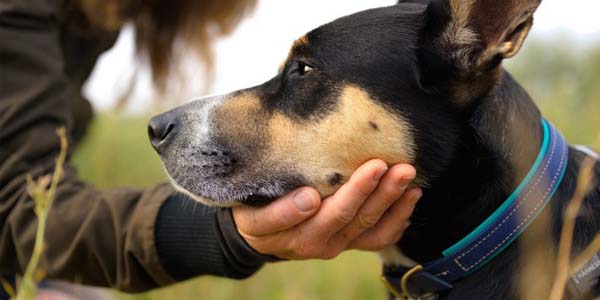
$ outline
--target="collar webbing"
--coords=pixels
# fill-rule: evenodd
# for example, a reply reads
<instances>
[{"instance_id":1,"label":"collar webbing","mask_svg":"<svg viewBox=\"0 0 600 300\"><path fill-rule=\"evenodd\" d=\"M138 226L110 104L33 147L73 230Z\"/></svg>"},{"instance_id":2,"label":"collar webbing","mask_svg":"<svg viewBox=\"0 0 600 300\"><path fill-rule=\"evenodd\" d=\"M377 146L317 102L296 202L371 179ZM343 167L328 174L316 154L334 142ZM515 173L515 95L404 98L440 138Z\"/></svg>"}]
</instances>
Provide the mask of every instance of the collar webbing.
<instances>
[{"instance_id":1,"label":"collar webbing","mask_svg":"<svg viewBox=\"0 0 600 300\"><path fill-rule=\"evenodd\" d=\"M562 180L567 166L569 147L561 133L545 120L542 120L543 138L541 149L532 167L524 179L504 203L478 227L464 238L444 251L442 257L438 259L419 266L417 271L406 269L390 271L386 271L383 277L393 294L409 296L409 298L419 298L414 295L425 295L442 291L452 287L452 283L465 277L483 266L510 245L531 223L551 200Z\"/></svg>"}]
</instances>

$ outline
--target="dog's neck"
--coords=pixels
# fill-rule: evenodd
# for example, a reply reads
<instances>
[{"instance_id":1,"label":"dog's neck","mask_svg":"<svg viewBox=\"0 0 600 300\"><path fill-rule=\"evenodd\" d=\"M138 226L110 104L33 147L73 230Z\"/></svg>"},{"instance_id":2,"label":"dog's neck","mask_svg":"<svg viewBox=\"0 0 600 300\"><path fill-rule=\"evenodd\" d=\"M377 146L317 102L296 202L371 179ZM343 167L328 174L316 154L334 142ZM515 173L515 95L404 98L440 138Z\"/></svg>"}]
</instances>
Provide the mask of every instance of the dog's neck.
<instances>
[{"instance_id":1,"label":"dog's neck","mask_svg":"<svg viewBox=\"0 0 600 300\"><path fill-rule=\"evenodd\" d=\"M430 188L426 188L412 219L412 224L399 244L405 254L416 261L425 262L439 257L442 251L461 239L478 226L502 204L526 175L535 160L541 145L540 113L536 106L524 90L508 73L504 72L501 83L488 94L479 100L462 125L462 134L452 162L446 172L431 183Z\"/></svg>"}]
</instances>

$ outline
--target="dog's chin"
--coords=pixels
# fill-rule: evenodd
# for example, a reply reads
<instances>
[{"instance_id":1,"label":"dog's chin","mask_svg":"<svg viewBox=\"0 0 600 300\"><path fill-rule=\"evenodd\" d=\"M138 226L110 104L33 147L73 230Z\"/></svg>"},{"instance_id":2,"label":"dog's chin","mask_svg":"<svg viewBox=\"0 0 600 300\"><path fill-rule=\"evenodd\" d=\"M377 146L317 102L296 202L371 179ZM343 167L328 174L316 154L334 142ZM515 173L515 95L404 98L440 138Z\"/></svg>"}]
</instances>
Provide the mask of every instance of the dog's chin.
<instances>
[{"instance_id":1,"label":"dog's chin","mask_svg":"<svg viewBox=\"0 0 600 300\"><path fill-rule=\"evenodd\" d=\"M176 190L186 195L192 199L205 205L211 207L232 207L242 205L256 207L267 205L296 187L283 181L277 181L262 186L258 186L235 188L226 188L219 185L207 184L202 185L198 184L190 186L181 183L169 176L171 183Z\"/></svg>"}]
</instances>

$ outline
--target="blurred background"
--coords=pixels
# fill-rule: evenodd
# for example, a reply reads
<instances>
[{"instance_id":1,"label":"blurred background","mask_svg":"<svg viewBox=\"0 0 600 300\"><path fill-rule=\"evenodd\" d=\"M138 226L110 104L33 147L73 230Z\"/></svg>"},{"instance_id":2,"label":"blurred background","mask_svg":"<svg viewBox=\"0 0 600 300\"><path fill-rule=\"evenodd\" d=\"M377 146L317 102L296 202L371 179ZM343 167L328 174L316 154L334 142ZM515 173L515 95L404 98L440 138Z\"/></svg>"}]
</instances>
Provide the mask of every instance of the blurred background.
<instances>
[{"instance_id":1,"label":"blurred background","mask_svg":"<svg viewBox=\"0 0 600 300\"><path fill-rule=\"evenodd\" d=\"M202 65L192 58L182 66L182 83L174 85L168 100L153 90L148 70L136 60L133 41L134 33L130 25L123 30L116 46L104 55L85 87L85 94L91 100L98 113L88 137L75 153L74 161L83 177L101 187L130 186L146 187L165 180L158 156L154 154L146 138L146 124L151 114L206 94L222 93L262 83L275 74L279 65L287 55L289 47L294 40L313 28L342 16L365 9L394 4L394 0L302 0L261 0L254 14L243 22L233 35L217 43L214 81L206 78ZM522 52L514 59L507 62L506 67L529 92L539 105L547 118L560 128L572 144L600 145L597 140L600 126L600 23L597 13L600 9L600 2L593 0L544 0L536 16L536 24ZM238 299L385 299L384 291L378 280L380 267L376 254L349 252L332 261L286 262L268 265L252 278L242 282L212 278L201 278L143 295L116 295L124 299ZM118 98L124 94L137 66L139 70L128 106L118 112L113 108Z\"/></svg>"}]
</instances>

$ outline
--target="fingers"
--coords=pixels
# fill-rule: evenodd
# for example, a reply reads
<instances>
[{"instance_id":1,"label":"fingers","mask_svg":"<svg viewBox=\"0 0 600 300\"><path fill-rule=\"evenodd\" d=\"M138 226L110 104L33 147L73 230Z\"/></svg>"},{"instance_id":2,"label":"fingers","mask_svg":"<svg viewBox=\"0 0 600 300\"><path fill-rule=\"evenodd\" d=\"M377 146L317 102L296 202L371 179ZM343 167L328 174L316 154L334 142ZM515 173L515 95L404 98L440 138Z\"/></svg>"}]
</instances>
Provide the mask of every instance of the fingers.
<instances>
[{"instance_id":1,"label":"fingers","mask_svg":"<svg viewBox=\"0 0 600 300\"><path fill-rule=\"evenodd\" d=\"M286 230L291 228L306 220L318 211L321 201L319 193L315 189L304 187L296 190L284 196L265 207L254 208L252 207L237 207L233 208L233 215L239 232L244 236L252 236L257 237L271 234Z\"/></svg>"},{"instance_id":2,"label":"fingers","mask_svg":"<svg viewBox=\"0 0 600 300\"><path fill-rule=\"evenodd\" d=\"M409 219L414 210L416 203L422 197L422 192L420 188L412 188L405 192L401 199L392 205L375 226L365 231L348 245L348 249L355 249L371 251L378 251L397 243L406 229L410 224Z\"/></svg>"},{"instance_id":3,"label":"fingers","mask_svg":"<svg viewBox=\"0 0 600 300\"><path fill-rule=\"evenodd\" d=\"M309 222L308 226L314 228L314 236L322 242L328 241L333 235L353 221L358 211L378 185L379 181L388 169L387 164L380 160L373 160L364 164L356 170L348 182L341 187L335 194L324 201L320 210Z\"/></svg>"},{"instance_id":4,"label":"fingers","mask_svg":"<svg viewBox=\"0 0 600 300\"><path fill-rule=\"evenodd\" d=\"M323 201L316 190L311 188L301 188L262 208L237 207L233 209L234 220L242 237L258 252L288 259L311 259L315 258L328 259L335 257L346 249L379 250L396 243L408 226L408 220L414 209L415 204L423 192L417 188L406 190L408 185L416 175L415 169L408 165L398 165L388 169L386 162L379 160L372 160L358 168L347 183L342 186L334 195Z\"/></svg>"},{"instance_id":5,"label":"fingers","mask_svg":"<svg viewBox=\"0 0 600 300\"><path fill-rule=\"evenodd\" d=\"M399 201L406 190L409 184L416 176L416 170L411 165L402 164L393 166L385 175L381 180L375 191L369 196L367 200L359 210L352 222L337 233L330 241L330 243L339 245L345 247L348 243L356 238L368 229L376 225L387 210L395 203ZM407 212L411 212L412 208L407 204L398 209L404 208ZM400 223L405 219L399 219Z\"/></svg>"}]
</instances>

